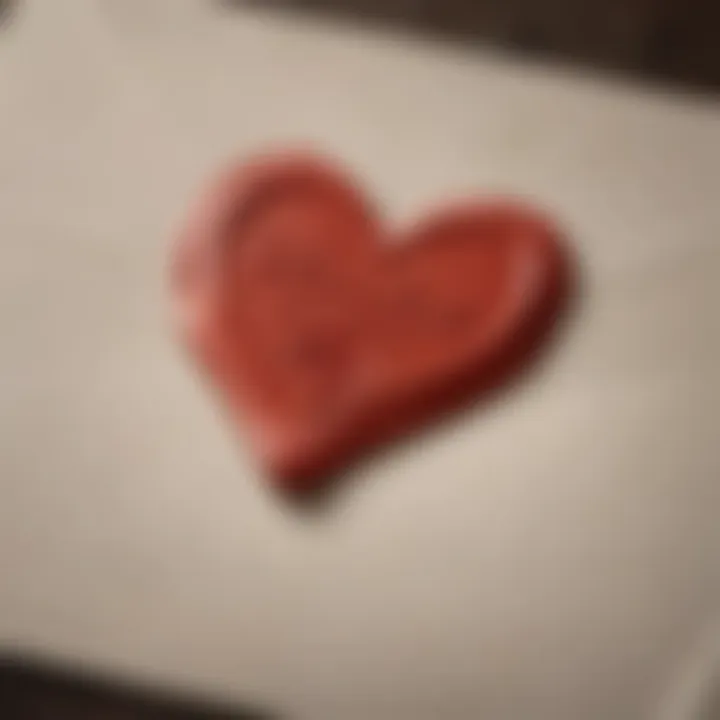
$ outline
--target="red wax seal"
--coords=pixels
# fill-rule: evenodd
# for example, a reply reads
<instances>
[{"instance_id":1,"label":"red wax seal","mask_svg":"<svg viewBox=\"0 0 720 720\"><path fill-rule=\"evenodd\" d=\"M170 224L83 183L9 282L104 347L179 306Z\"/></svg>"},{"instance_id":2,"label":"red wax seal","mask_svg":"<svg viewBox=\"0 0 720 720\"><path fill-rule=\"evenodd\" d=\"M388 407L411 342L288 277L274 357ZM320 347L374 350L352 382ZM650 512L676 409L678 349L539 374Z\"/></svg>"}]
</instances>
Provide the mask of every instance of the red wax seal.
<instances>
[{"instance_id":1,"label":"red wax seal","mask_svg":"<svg viewBox=\"0 0 720 720\"><path fill-rule=\"evenodd\" d=\"M285 489L304 489L372 445L419 425L448 407L499 384L535 348L559 310L566 290L566 264L555 226L537 211L516 202L500 200L469 201L439 210L404 232L388 231L356 186L328 161L305 155L264 157L230 169L212 185L196 207L179 238L172 264L172 293L182 336L221 392L233 417L246 429L262 461Z\"/></svg>"}]
</instances>

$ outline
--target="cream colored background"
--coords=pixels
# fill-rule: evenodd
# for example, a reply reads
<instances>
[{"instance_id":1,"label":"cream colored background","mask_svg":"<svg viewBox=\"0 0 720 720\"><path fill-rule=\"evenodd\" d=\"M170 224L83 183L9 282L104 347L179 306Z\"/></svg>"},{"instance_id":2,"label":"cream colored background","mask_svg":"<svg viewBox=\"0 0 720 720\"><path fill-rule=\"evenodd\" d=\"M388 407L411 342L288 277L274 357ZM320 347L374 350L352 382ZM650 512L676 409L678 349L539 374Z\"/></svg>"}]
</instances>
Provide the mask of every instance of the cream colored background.
<instances>
[{"instance_id":1,"label":"cream colored background","mask_svg":"<svg viewBox=\"0 0 720 720\"><path fill-rule=\"evenodd\" d=\"M632 720L670 714L674 684L720 608L720 317L720 106L441 46L242 13L222 13L200 0L23 0L13 23L0 31L0 634L4 642L266 704L295 719ZM269 494L168 335L163 274L168 239L203 177L228 156L297 137L344 156L400 221L434 198L475 188L513 190L536 198L565 221L583 260L586 296L577 318L541 369L500 403L365 465L325 512L306 516L285 509Z\"/></svg>"}]
</instances>

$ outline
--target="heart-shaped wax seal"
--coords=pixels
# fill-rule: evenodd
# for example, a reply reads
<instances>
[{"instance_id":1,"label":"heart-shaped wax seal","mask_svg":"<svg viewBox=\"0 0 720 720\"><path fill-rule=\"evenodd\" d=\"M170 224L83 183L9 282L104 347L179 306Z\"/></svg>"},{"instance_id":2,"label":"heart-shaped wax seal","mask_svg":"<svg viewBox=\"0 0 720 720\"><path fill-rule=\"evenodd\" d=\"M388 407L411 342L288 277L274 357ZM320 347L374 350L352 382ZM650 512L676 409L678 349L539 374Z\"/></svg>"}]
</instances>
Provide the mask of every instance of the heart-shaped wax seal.
<instances>
[{"instance_id":1,"label":"heart-shaped wax seal","mask_svg":"<svg viewBox=\"0 0 720 720\"><path fill-rule=\"evenodd\" d=\"M440 412L501 382L529 355L552 324L566 293L566 264L556 228L539 213L519 203L501 200L472 201L441 209L404 232L387 231L360 191L329 161L305 155L265 157L229 169L207 190L181 233L172 264L172 293L181 333L197 359L211 375L233 415L248 431L253 445L273 477L287 489L306 489L328 472L336 470L362 450L423 423Z\"/></svg>"}]
</instances>

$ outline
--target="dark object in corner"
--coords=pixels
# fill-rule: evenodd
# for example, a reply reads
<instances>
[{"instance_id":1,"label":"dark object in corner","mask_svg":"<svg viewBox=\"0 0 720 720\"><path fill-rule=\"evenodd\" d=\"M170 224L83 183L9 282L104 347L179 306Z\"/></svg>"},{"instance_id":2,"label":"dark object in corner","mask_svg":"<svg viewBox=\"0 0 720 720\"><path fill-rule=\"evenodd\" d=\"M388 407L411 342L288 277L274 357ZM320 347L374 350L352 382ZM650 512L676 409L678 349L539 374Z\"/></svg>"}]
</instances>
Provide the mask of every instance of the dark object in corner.
<instances>
[{"instance_id":1,"label":"dark object in corner","mask_svg":"<svg viewBox=\"0 0 720 720\"><path fill-rule=\"evenodd\" d=\"M13 13L15 4L14 0L0 0L0 28L4 26L10 19Z\"/></svg>"},{"instance_id":2,"label":"dark object in corner","mask_svg":"<svg viewBox=\"0 0 720 720\"><path fill-rule=\"evenodd\" d=\"M115 682L82 669L58 665L16 655L0 657L0 719L5 720L203 720L277 720L277 718L258 710L223 707L209 702L180 697L173 693Z\"/></svg>"}]
</instances>

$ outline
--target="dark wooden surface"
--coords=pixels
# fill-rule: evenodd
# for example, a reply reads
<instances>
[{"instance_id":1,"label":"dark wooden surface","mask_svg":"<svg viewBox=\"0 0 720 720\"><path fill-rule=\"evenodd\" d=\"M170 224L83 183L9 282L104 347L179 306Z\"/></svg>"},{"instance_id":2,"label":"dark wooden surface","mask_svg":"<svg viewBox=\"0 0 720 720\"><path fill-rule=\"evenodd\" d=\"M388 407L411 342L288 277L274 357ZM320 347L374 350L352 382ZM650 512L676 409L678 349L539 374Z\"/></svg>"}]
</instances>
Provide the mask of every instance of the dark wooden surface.
<instances>
[{"instance_id":1,"label":"dark wooden surface","mask_svg":"<svg viewBox=\"0 0 720 720\"><path fill-rule=\"evenodd\" d=\"M323 14L415 28L423 32L475 42L490 43L528 53L566 58L584 63L700 87L720 89L720 2L716 0L223 0L226 5L247 3L265 7L292 7Z\"/></svg>"},{"instance_id":2,"label":"dark wooden surface","mask_svg":"<svg viewBox=\"0 0 720 720\"><path fill-rule=\"evenodd\" d=\"M277 716L252 708L223 707L217 704L179 696L162 689L155 689L119 682L78 667L67 666L13 654L0 659L0 720L277 720Z\"/></svg>"}]
</instances>

